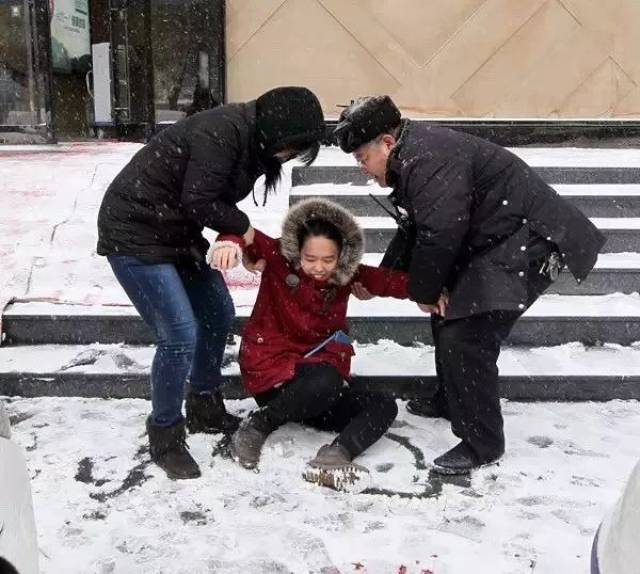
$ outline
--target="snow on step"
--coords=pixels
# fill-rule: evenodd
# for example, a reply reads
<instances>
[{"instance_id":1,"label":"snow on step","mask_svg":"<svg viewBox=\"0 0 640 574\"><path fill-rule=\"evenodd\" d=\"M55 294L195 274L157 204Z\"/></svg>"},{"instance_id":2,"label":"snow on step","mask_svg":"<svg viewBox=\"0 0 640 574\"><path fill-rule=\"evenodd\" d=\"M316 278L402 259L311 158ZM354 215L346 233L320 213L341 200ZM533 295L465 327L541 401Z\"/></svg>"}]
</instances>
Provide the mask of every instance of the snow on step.
<instances>
[{"instance_id":1,"label":"snow on step","mask_svg":"<svg viewBox=\"0 0 640 574\"><path fill-rule=\"evenodd\" d=\"M110 374L123 374L148 373L153 356L153 347L96 344L87 346L67 345L0 347L0 373L40 373L44 375L57 373ZM569 343L560 346L532 348L505 347L499 361L501 376L556 376L560 377L597 376L640 376L640 343L627 347L607 343L600 347L586 347L579 343ZM419 344L407 348L389 340L382 340L375 344L355 344L356 354L353 360L353 374L367 376L435 376L433 347ZM222 371L227 375L239 375L238 363L234 361ZM239 337L232 350L237 353Z\"/></svg>"},{"instance_id":2,"label":"snow on step","mask_svg":"<svg viewBox=\"0 0 640 574\"><path fill-rule=\"evenodd\" d=\"M630 197L640 197L640 185L636 184L557 184L552 186L561 196L581 196L604 197L615 197L619 196Z\"/></svg>"},{"instance_id":3,"label":"snow on step","mask_svg":"<svg viewBox=\"0 0 640 574\"><path fill-rule=\"evenodd\" d=\"M590 218L593 224L601 230L640 230L640 218L635 217L627 218L615 218ZM384 217L359 217L355 218L364 230L378 229L393 229L397 228L397 224L393 218L388 216Z\"/></svg>"},{"instance_id":4,"label":"snow on step","mask_svg":"<svg viewBox=\"0 0 640 574\"><path fill-rule=\"evenodd\" d=\"M569 317L636 318L640 317L640 295L636 293L628 294L615 293L606 295L580 296L547 294L543 296L524 314L529 317ZM38 302L14 303L7 307L4 314L6 318L22 315L38 315L59 317L68 316L136 316L138 312L131 306L90 306L59 304ZM412 301L387 298L375 298L369 301L360 301L352 297L349 303L349 316L354 318L381 317L426 317ZM232 291L238 317L246 317L250 315L257 291L256 289L242 291Z\"/></svg>"},{"instance_id":5,"label":"snow on step","mask_svg":"<svg viewBox=\"0 0 640 574\"><path fill-rule=\"evenodd\" d=\"M303 185L291 187L291 196L359 196L371 194L377 196L387 196L391 192L391 188L383 188L376 184L372 179L365 185L322 183L318 184ZM640 184L556 184L551 186L562 196L616 197L620 196L629 197L640 197Z\"/></svg>"},{"instance_id":6,"label":"snow on step","mask_svg":"<svg viewBox=\"0 0 640 574\"><path fill-rule=\"evenodd\" d=\"M603 270L636 270L640 271L640 253L604 253L599 255L594 269ZM363 258L363 263L372 266L378 266L382 260L384 253L366 253Z\"/></svg>"},{"instance_id":7,"label":"snow on step","mask_svg":"<svg viewBox=\"0 0 640 574\"><path fill-rule=\"evenodd\" d=\"M533 167L640 167L640 149L634 149L552 148L528 148L507 148ZM357 166L352 154L346 154L336 147L323 147L313 165L318 166Z\"/></svg>"}]
</instances>

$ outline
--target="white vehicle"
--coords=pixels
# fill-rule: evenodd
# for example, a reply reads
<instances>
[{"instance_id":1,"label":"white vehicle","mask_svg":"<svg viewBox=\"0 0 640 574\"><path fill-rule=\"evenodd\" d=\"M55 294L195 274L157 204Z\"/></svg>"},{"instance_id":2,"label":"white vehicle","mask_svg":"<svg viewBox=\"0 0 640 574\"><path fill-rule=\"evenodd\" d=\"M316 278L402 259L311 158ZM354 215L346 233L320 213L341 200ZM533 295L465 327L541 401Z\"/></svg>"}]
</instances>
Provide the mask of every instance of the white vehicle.
<instances>
[{"instance_id":1,"label":"white vehicle","mask_svg":"<svg viewBox=\"0 0 640 574\"><path fill-rule=\"evenodd\" d=\"M10 422L2 401L0 401L0 574L37 574L39 570L37 540L29 475L21 448L10 440Z\"/></svg>"},{"instance_id":2,"label":"white vehicle","mask_svg":"<svg viewBox=\"0 0 640 574\"><path fill-rule=\"evenodd\" d=\"M640 528L640 461L634 469L619 500L603 521L597 532L592 551L592 557L591 574L635 574L640 572L640 549L638 543L638 532Z\"/></svg>"}]
</instances>

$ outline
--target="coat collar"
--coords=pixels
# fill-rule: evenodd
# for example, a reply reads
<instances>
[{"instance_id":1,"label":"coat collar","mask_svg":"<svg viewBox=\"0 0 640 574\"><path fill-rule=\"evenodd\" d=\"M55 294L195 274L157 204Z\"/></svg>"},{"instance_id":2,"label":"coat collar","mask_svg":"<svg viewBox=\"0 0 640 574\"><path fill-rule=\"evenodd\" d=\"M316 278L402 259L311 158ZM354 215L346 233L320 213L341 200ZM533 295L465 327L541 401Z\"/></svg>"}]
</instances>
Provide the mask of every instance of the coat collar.
<instances>
[{"instance_id":1,"label":"coat collar","mask_svg":"<svg viewBox=\"0 0 640 574\"><path fill-rule=\"evenodd\" d=\"M411 120L407 119L403 119L401 122L401 130L397 141L391 152L387 161L386 172L386 180L391 186L395 188L399 181L403 162L401 155L410 130Z\"/></svg>"},{"instance_id":2,"label":"coat collar","mask_svg":"<svg viewBox=\"0 0 640 574\"><path fill-rule=\"evenodd\" d=\"M317 198L300 201L290 209L283 224L280 246L281 253L296 269L300 269L300 247L298 243L298 233L305 222L314 217L326 219L332 223L338 228L342 235L343 245L336 269L326 284L343 286L348 284L356 273L364 253L364 234L352 214L341 206L333 202Z\"/></svg>"}]
</instances>

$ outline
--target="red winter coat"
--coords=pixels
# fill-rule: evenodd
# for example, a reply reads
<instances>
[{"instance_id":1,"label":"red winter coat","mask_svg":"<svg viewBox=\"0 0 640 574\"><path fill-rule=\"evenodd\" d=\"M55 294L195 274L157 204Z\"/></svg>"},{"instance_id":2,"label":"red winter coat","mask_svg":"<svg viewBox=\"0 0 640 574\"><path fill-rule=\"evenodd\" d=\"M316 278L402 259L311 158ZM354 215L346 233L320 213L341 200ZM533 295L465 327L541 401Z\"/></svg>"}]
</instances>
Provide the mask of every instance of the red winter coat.
<instances>
[{"instance_id":1,"label":"red winter coat","mask_svg":"<svg viewBox=\"0 0 640 574\"><path fill-rule=\"evenodd\" d=\"M246 251L251 258L267 260L253 312L243 331L239 360L244 387L252 394L259 394L294 377L296 364L306 362L324 362L333 365L345 379L349 377L353 348L350 344L331 342L310 357L304 359L305 354L338 330L348 332L347 309L352 283L361 282L373 295L407 298L407 274L400 272L358 264L362 255L362 233L350 214L334 204L320 200L310 200L298 204L290 210L280 240L273 239L256 230L255 241ZM310 205L317 211L318 205L324 210L327 206L334 222L342 232L346 226L347 231L343 236L344 243L336 271L330 281L320 282L306 275L299 266L299 249L295 232L299 222L308 218ZM231 235L219 239L234 240ZM300 282L291 279L295 275Z\"/></svg>"}]
</instances>

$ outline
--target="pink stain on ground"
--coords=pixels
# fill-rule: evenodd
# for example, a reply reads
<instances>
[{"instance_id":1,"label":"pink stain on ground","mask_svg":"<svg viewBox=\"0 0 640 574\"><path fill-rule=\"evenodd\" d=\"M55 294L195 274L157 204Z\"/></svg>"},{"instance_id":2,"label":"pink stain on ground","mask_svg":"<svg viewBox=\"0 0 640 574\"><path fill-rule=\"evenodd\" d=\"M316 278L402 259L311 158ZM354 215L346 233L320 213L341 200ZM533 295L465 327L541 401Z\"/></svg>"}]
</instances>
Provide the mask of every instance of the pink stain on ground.
<instances>
[{"instance_id":1,"label":"pink stain on ground","mask_svg":"<svg viewBox=\"0 0 640 574\"><path fill-rule=\"evenodd\" d=\"M23 159L29 156L37 156L39 160L60 160L60 155L75 156L85 155L91 153L111 152L111 148L115 151L122 142L111 140L106 140L102 141L98 141L64 144L60 148L44 147L39 148L35 146L31 149L12 149L4 150L0 149L0 158L5 159Z\"/></svg>"}]
</instances>

